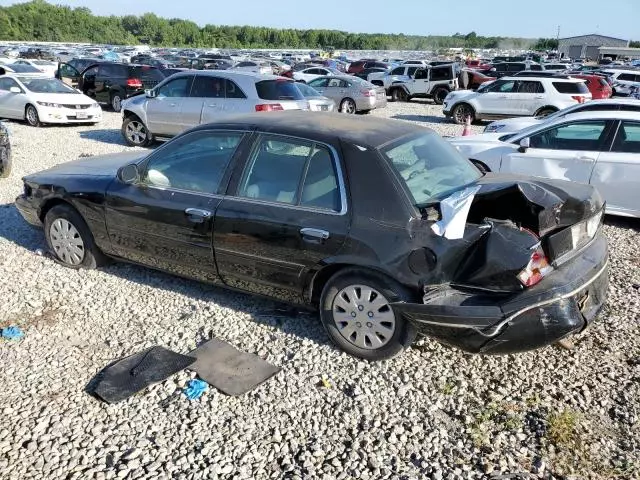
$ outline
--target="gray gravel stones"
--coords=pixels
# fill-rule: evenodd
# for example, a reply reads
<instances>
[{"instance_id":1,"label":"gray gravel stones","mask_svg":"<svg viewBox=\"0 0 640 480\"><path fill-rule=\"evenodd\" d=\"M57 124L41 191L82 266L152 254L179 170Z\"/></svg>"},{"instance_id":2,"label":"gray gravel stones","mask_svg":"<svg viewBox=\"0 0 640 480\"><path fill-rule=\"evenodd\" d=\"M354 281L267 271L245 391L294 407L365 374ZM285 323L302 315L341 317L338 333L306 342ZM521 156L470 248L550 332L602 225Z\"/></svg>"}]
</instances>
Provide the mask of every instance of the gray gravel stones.
<instances>
[{"instance_id":1,"label":"gray gravel stones","mask_svg":"<svg viewBox=\"0 0 640 480\"><path fill-rule=\"evenodd\" d=\"M0 224L0 324L19 324L27 335L19 342L0 341L0 479L232 478L237 479L423 479L469 479L528 472L540 478L633 478L638 476L640 391L640 291L632 286L640 283L640 222L609 218L604 229L611 242L611 299L601 318L576 340L573 352L555 347L515 356L487 357L467 355L426 339L392 361L370 364L350 357L333 348L315 316L260 315L275 308L271 302L120 263L98 271L67 270L34 252L45 245L42 233L27 226L11 204L22 188L20 176L81 156L127 150L120 137L120 116L106 111L104 123L96 127L50 127L35 129L10 121L14 153L14 172L0 184ZM182 396L166 406L163 401L184 387L193 374L185 371L117 405L104 405L84 392L87 382L111 360L157 344L186 353L212 334L284 368L278 375L245 396L232 399L211 389L201 400L191 402ZM441 107L416 101L407 104L395 103L373 114L428 125L444 135L459 135L462 129L441 117Z\"/></svg>"}]
</instances>

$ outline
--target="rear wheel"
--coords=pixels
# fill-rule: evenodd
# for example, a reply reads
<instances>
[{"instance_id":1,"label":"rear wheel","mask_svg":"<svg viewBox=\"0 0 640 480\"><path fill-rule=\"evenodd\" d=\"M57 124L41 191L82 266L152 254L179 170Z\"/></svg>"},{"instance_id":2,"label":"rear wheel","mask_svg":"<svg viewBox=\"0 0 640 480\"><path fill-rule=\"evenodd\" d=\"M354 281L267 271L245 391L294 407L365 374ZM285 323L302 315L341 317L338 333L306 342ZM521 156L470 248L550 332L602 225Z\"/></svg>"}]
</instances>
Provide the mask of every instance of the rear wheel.
<instances>
[{"instance_id":1,"label":"rear wheel","mask_svg":"<svg viewBox=\"0 0 640 480\"><path fill-rule=\"evenodd\" d=\"M323 290L320 303L320 311L321 319L332 341L340 348L351 355L368 360L383 360L393 357L411 344L417 336L415 328L401 316L396 316L389 305L396 302L412 301L411 296L403 287L384 277L359 269L353 269L336 275L330 280Z\"/></svg>"},{"instance_id":2,"label":"rear wheel","mask_svg":"<svg viewBox=\"0 0 640 480\"><path fill-rule=\"evenodd\" d=\"M449 91L443 88L438 88L433 94L433 99L436 105L441 105L443 104L445 99L449 93Z\"/></svg>"},{"instance_id":3,"label":"rear wheel","mask_svg":"<svg viewBox=\"0 0 640 480\"><path fill-rule=\"evenodd\" d=\"M391 95L391 100L395 102L397 101L402 102L406 102L408 97L406 93L403 89L399 88L396 88L392 90Z\"/></svg>"},{"instance_id":4,"label":"rear wheel","mask_svg":"<svg viewBox=\"0 0 640 480\"><path fill-rule=\"evenodd\" d=\"M543 118L553 114L554 112L555 114L557 110L556 110L552 108L544 108L540 110L539 110L535 116Z\"/></svg>"},{"instance_id":5,"label":"rear wheel","mask_svg":"<svg viewBox=\"0 0 640 480\"><path fill-rule=\"evenodd\" d=\"M341 102L340 107L340 112L348 114L355 114L356 112L356 106L355 101L349 98L346 98Z\"/></svg>"},{"instance_id":6,"label":"rear wheel","mask_svg":"<svg viewBox=\"0 0 640 480\"><path fill-rule=\"evenodd\" d=\"M42 125L40 121L37 109L33 105L29 104L25 110L25 118L27 122L30 126L36 127L40 127Z\"/></svg>"},{"instance_id":7,"label":"rear wheel","mask_svg":"<svg viewBox=\"0 0 640 480\"><path fill-rule=\"evenodd\" d=\"M452 117L455 122L460 125L465 124L469 117L472 124L475 120L475 111L469 104L464 103L458 105L453 109L452 113Z\"/></svg>"},{"instance_id":8,"label":"rear wheel","mask_svg":"<svg viewBox=\"0 0 640 480\"><path fill-rule=\"evenodd\" d=\"M121 132L126 142L129 146L140 147L146 147L152 142L153 138L144 123L136 116L132 116L125 119L122 126Z\"/></svg>"},{"instance_id":9,"label":"rear wheel","mask_svg":"<svg viewBox=\"0 0 640 480\"><path fill-rule=\"evenodd\" d=\"M110 103L113 110L113 111L118 113L121 112L122 108L122 98L120 94L116 93L113 93L111 97Z\"/></svg>"}]
</instances>

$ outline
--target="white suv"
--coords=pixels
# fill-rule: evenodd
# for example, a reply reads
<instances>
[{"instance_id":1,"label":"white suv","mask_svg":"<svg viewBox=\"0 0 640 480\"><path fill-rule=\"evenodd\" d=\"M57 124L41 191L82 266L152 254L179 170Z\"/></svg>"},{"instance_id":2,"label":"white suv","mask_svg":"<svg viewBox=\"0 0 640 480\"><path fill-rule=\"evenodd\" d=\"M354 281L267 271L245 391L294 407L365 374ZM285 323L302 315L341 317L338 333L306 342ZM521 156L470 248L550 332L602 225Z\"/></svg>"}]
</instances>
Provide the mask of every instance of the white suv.
<instances>
[{"instance_id":1,"label":"white suv","mask_svg":"<svg viewBox=\"0 0 640 480\"><path fill-rule=\"evenodd\" d=\"M602 71L608 75L612 83L613 96L621 95L622 96L628 96L632 87L637 86L640 82L640 70L625 70L611 69Z\"/></svg>"},{"instance_id":2,"label":"white suv","mask_svg":"<svg viewBox=\"0 0 640 480\"><path fill-rule=\"evenodd\" d=\"M545 116L576 104L591 100L592 96L583 80L571 78L566 76L556 76L552 77L506 77L491 83L484 85L476 91L455 91L448 94L444 101L444 115L453 119L457 124L464 124L469 117L472 121L479 120L490 120L520 116Z\"/></svg>"}]
</instances>

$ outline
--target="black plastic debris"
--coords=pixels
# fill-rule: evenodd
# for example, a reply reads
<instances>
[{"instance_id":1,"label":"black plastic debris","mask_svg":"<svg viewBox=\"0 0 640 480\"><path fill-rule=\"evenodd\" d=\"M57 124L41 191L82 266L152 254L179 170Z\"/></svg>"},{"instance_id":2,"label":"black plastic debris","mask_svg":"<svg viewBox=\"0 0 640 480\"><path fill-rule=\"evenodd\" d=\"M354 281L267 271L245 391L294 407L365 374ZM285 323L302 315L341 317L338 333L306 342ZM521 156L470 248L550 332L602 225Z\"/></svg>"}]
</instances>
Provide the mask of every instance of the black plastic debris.
<instances>
[{"instance_id":1,"label":"black plastic debris","mask_svg":"<svg viewBox=\"0 0 640 480\"><path fill-rule=\"evenodd\" d=\"M255 388L280 371L279 367L273 366L256 355L240 351L224 341L213 338L188 354L197 358L196 362L188 368L196 372L201 379L228 395L235 396L241 395Z\"/></svg>"},{"instance_id":2,"label":"black plastic debris","mask_svg":"<svg viewBox=\"0 0 640 480\"><path fill-rule=\"evenodd\" d=\"M172 375L192 365L197 360L193 357L180 354L159 346L155 346L144 351L130 356L113 363L100 372L92 382L93 386L89 391L109 403L113 404L121 401L152 385L163 381Z\"/></svg>"}]
</instances>

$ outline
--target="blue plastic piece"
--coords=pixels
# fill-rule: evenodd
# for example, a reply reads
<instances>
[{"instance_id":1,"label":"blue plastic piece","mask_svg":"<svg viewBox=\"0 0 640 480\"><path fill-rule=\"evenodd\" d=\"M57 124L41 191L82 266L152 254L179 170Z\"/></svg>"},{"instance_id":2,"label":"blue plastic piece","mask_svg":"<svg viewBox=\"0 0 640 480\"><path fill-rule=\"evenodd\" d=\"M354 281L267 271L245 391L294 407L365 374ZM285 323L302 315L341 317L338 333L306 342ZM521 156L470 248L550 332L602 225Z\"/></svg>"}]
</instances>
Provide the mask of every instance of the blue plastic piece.
<instances>
[{"instance_id":1,"label":"blue plastic piece","mask_svg":"<svg viewBox=\"0 0 640 480\"><path fill-rule=\"evenodd\" d=\"M191 400L196 400L200 398L204 392L208 390L208 383L198 379L194 379L189 381L189 382L184 390L185 395Z\"/></svg>"},{"instance_id":2,"label":"blue plastic piece","mask_svg":"<svg viewBox=\"0 0 640 480\"><path fill-rule=\"evenodd\" d=\"M0 336L7 339L12 340L21 339L24 335L23 331L19 327L15 326L12 326L4 328L0 331Z\"/></svg>"}]
</instances>

